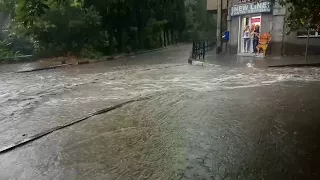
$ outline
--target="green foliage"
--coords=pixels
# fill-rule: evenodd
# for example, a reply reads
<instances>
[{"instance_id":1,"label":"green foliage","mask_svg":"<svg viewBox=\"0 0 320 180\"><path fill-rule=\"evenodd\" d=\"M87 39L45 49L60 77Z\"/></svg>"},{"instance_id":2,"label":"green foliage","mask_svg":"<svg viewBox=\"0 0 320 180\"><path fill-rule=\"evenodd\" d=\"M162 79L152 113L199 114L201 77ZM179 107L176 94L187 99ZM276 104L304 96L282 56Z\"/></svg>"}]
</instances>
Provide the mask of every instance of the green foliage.
<instances>
[{"instance_id":1,"label":"green foliage","mask_svg":"<svg viewBox=\"0 0 320 180\"><path fill-rule=\"evenodd\" d=\"M151 49L166 46L175 43L183 38L182 36L189 36L188 39L195 38L208 38L212 32L208 29L214 29L214 18L207 16L205 4L206 0L196 0L194 4L186 10L185 0L0 0L0 5L3 5L3 11L9 11L13 20L11 31L14 36L20 38L24 38L33 43L36 53L49 56L54 55L62 55L70 52L76 55L91 57L97 55L101 55L136 51L142 49Z\"/></svg>"},{"instance_id":2,"label":"green foliage","mask_svg":"<svg viewBox=\"0 0 320 180\"><path fill-rule=\"evenodd\" d=\"M13 54L14 53L10 52L9 47L10 43L8 42L6 41L8 40L3 40L1 41L0 42L0 57L7 57L13 55Z\"/></svg>"},{"instance_id":3,"label":"green foliage","mask_svg":"<svg viewBox=\"0 0 320 180\"><path fill-rule=\"evenodd\" d=\"M87 9L82 9L68 5L63 7L51 7L44 15L40 16L34 16L35 21L31 24L26 25L24 21L15 21L13 28L14 32L24 37L28 37L35 43L35 47L37 51L41 51L45 49L53 48L58 51L62 53L66 53L70 51L76 53L80 52L84 45L94 38L98 38L97 35L100 31L101 17L94 9L92 6Z\"/></svg>"},{"instance_id":4,"label":"green foliage","mask_svg":"<svg viewBox=\"0 0 320 180\"><path fill-rule=\"evenodd\" d=\"M103 53L99 51L97 51L97 49L92 45L87 45L83 47L80 53L81 58L82 57L91 58L95 59L93 58L97 58L103 55Z\"/></svg>"},{"instance_id":5,"label":"green foliage","mask_svg":"<svg viewBox=\"0 0 320 180\"><path fill-rule=\"evenodd\" d=\"M188 40L205 40L212 39L215 37L216 31L216 20L215 15L212 14L207 12L206 7L206 0L190 0L186 1L186 30L184 34L184 38Z\"/></svg>"},{"instance_id":6,"label":"green foliage","mask_svg":"<svg viewBox=\"0 0 320 180\"><path fill-rule=\"evenodd\" d=\"M10 49L10 47L12 43L13 42L8 41L10 40L5 39L4 40L0 40L0 61L5 58L9 58L19 55L19 52L15 52Z\"/></svg>"},{"instance_id":7,"label":"green foliage","mask_svg":"<svg viewBox=\"0 0 320 180\"><path fill-rule=\"evenodd\" d=\"M286 21L286 24L290 31L293 31L303 29L313 29L317 27L320 23L320 5L319 0L272 0L273 3L277 2L281 4L283 6L287 7L288 13Z\"/></svg>"}]
</instances>

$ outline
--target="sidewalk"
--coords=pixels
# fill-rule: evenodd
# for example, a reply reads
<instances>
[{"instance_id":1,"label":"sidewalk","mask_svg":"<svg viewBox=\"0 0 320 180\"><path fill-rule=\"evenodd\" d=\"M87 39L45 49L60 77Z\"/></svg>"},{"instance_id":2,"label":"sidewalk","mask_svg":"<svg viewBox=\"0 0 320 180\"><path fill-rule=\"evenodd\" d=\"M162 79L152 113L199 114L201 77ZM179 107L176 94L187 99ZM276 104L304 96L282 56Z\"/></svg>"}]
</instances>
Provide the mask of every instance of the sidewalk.
<instances>
[{"instance_id":1,"label":"sidewalk","mask_svg":"<svg viewBox=\"0 0 320 180\"><path fill-rule=\"evenodd\" d=\"M306 61L304 57L305 56L268 56L264 58L258 57L243 56L225 54L215 54L215 52L210 52L206 57L204 61L206 63L224 66L244 67L245 66L249 63L254 64L254 66L259 68L278 67L302 67L306 66L311 67L309 66L316 67L320 67L320 56L308 56L308 60Z\"/></svg>"},{"instance_id":2,"label":"sidewalk","mask_svg":"<svg viewBox=\"0 0 320 180\"><path fill-rule=\"evenodd\" d=\"M43 70L59 68L67 66L73 66L77 65L88 64L105 61L109 61L118 59L126 57L138 55L156 51L160 51L168 48L181 45L181 43L177 43L179 44L176 44L160 48L148 50L142 50L135 52L127 54L121 54L109 56L104 56L100 58L92 60L92 59L85 58L81 58L79 59L75 57L59 57L43 59L27 63L20 63L21 65L19 69L14 72L21 73L37 71L41 71ZM2 65L5 66L11 66L9 65Z\"/></svg>"}]
</instances>

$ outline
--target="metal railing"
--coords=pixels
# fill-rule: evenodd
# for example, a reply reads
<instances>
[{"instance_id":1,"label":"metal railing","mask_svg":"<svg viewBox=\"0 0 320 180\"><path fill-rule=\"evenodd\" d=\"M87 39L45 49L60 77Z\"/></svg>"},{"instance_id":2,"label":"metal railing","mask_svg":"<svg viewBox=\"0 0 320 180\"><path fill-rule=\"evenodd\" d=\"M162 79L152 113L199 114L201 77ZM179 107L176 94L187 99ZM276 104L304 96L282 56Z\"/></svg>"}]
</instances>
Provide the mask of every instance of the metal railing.
<instances>
[{"instance_id":1,"label":"metal railing","mask_svg":"<svg viewBox=\"0 0 320 180\"><path fill-rule=\"evenodd\" d=\"M192 49L191 58L196 60L199 59L204 59L206 54L206 52L213 50L214 46L215 46L216 42L212 40L208 40L206 41L194 41L192 47Z\"/></svg>"}]
</instances>

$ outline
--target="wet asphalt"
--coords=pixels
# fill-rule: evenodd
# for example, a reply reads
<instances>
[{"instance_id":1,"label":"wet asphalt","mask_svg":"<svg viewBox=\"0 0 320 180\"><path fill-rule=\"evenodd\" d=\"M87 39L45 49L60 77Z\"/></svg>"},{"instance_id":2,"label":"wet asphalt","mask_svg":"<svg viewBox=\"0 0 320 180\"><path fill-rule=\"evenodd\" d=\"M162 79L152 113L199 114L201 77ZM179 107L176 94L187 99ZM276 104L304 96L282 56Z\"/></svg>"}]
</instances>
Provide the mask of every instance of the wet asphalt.
<instances>
[{"instance_id":1,"label":"wet asphalt","mask_svg":"<svg viewBox=\"0 0 320 180\"><path fill-rule=\"evenodd\" d=\"M31 64L6 65L0 67L0 148L63 124L70 123L98 110L141 97L149 97L142 101L130 103L109 112L94 116L77 124L54 132L44 137L8 152L0 154L0 179L34 180L51 179L61 180L152 179L192 179L213 179L217 180L232 179L254 180L319 179L320 145L318 138L320 134L320 68L257 68L249 66L244 58L234 66L224 65L192 66L187 63L191 46L187 45L178 45L165 50L130 57L118 60L31 73L16 74L12 71L28 68Z\"/></svg>"}]
</instances>

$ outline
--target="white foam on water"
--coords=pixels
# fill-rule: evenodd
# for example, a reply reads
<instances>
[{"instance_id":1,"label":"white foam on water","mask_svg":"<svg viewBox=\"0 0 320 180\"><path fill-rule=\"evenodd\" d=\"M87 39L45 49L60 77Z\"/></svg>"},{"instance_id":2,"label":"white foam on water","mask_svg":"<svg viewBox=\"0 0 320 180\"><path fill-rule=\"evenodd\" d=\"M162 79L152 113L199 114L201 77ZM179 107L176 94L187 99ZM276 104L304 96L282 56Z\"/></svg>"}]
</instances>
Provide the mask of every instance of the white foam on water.
<instances>
[{"instance_id":1,"label":"white foam on water","mask_svg":"<svg viewBox=\"0 0 320 180\"><path fill-rule=\"evenodd\" d=\"M198 61L192 61L192 65L201 66L205 65L204 64L204 62Z\"/></svg>"}]
</instances>

